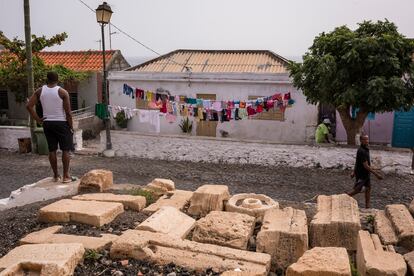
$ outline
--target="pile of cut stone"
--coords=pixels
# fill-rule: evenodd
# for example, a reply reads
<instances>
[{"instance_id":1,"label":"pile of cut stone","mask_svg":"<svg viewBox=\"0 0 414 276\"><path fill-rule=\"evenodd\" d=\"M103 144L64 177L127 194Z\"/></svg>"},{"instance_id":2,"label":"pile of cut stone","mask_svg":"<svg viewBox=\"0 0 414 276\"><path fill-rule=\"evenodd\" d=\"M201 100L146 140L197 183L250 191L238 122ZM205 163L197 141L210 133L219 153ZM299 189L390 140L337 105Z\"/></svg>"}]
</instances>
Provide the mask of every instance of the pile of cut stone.
<instances>
[{"instance_id":1,"label":"pile of cut stone","mask_svg":"<svg viewBox=\"0 0 414 276\"><path fill-rule=\"evenodd\" d=\"M351 275L350 257L356 252L357 269L360 275L404 275L414 267L414 251L403 256L395 252L393 244L410 251L414 249L414 220L405 205L388 205L384 211L379 211L375 218L376 235L362 230L357 202L345 194L318 197L316 214L308 225L305 211L288 207L281 209L278 203L265 195L255 194L238 194L231 196L226 185L204 185L193 191L176 190L173 180L155 179L144 188L156 192L162 196L154 203L146 207L146 197L108 193L113 186L112 172L104 170L93 170L83 176L79 185L79 192L89 191L94 193L81 194L68 199L62 199L40 209L39 220L50 223L76 222L99 227L110 222L126 209L152 215L134 229L126 230L122 235L104 234L100 237L78 236L58 233L63 226L56 225L30 234L20 240L21 244L0 259L0 275L25 275L29 273L37 273L41 275L72 275L76 266L82 261L85 249L101 250L109 247L111 259L136 259L162 265L171 263L197 271L211 269L224 275L268 275L270 271L283 271L287 276L306 275ZM255 251L249 251L253 242Z\"/></svg>"}]
</instances>

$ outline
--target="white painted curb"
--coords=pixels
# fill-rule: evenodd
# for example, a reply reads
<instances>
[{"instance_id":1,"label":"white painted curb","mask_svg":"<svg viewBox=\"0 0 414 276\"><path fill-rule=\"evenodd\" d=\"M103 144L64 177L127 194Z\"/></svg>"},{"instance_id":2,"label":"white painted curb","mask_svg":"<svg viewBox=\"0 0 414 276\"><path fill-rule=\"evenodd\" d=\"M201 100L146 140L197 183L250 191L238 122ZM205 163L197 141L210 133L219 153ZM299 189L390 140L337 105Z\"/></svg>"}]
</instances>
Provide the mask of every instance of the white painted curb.
<instances>
[{"instance_id":1,"label":"white painted curb","mask_svg":"<svg viewBox=\"0 0 414 276\"><path fill-rule=\"evenodd\" d=\"M0 211L11 208L21 206L32 203L67 196L73 195L77 194L80 181L81 180L77 180L69 183L53 182L52 176L39 181L35 183L26 185L12 192L8 198L0 199Z\"/></svg>"}]
</instances>

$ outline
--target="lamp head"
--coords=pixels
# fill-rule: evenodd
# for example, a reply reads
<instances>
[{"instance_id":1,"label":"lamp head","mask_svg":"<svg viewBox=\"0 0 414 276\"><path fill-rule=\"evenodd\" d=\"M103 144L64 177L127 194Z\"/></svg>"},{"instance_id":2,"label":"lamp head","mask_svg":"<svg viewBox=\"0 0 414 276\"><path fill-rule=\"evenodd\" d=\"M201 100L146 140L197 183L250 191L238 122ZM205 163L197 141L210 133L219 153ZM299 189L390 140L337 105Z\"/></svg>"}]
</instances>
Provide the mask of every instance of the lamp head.
<instances>
[{"instance_id":1,"label":"lamp head","mask_svg":"<svg viewBox=\"0 0 414 276\"><path fill-rule=\"evenodd\" d=\"M102 3L104 4L99 5L99 6L96 10L96 14L97 22L103 24L108 24L110 21L111 16L113 12L112 11L110 6L105 2Z\"/></svg>"}]
</instances>

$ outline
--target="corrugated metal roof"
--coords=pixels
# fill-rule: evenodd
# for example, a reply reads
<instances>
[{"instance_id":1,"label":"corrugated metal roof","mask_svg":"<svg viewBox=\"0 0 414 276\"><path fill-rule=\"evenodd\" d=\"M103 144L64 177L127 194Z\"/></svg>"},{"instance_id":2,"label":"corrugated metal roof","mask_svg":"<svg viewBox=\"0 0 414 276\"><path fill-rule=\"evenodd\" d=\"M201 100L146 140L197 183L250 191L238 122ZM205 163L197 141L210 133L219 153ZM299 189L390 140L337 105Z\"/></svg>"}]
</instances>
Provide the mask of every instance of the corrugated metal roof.
<instances>
[{"instance_id":1,"label":"corrugated metal roof","mask_svg":"<svg viewBox=\"0 0 414 276\"><path fill-rule=\"evenodd\" d=\"M101 71L103 66L102 51L88 50L90 51L43 51L36 54L44 61L46 65L62 65L70 69L77 71ZM111 60L112 56L115 54L116 50L109 50L105 52L106 64L108 65Z\"/></svg>"},{"instance_id":2,"label":"corrugated metal roof","mask_svg":"<svg viewBox=\"0 0 414 276\"><path fill-rule=\"evenodd\" d=\"M215 73L287 73L287 68L288 60L270 51L260 50L207 50L177 50L129 69L129 71L146 72L172 72L170 73L186 72L189 70L194 73L198 72Z\"/></svg>"}]
</instances>

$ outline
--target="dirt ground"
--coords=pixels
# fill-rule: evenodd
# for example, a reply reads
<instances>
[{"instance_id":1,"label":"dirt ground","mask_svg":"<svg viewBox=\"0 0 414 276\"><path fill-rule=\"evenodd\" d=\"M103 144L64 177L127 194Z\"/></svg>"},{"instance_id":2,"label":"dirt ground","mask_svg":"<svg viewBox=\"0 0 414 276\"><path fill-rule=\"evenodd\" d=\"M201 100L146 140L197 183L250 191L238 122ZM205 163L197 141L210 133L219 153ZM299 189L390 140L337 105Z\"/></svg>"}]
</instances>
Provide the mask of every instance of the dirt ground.
<instances>
[{"instance_id":1,"label":"dirt ground","mask_svg":"<svg viewBox=\"0 0 414 276\"><path fill-rule=\"evenodd\" d=\"M353 180L349 177L350 171L331 169L276 167L268 167L253 165L235 165L198 163L154 160L120 157L110 159L96 156L75 155L71 163L71 174L80 177L89 170L100 168L112 170L114 174L114 183L127 183L145 185L155 177L170 178L175 182L178 189L193 190L206 183L228 185L232 194L249 192L266 194L276 200L280 199L284 200L301 202L310 199L319 194L334 194L347 192L351 190L353 185ZM0 150L0 198L8 197L10 192L26 184L32 183L38 180L51 175L47 156L42 156L30 154L21 154ZM407 204L412 200L414 193L414 176L386 175L383 181L378 181L373 176L372 185L372 207L382 209L388 204L397 203L403 203ZM362 194L357 196L360 207L365 206Z\"/></svg>"},{"instance_id":2,"label":"dirt ground","mask_svg":"<svg viewBox=\"0 0 414 276\"><path fill-rule=\"evenodd\" d=\"M92 169L101 168L112 170L114 174L114 182L144 185L156 177L169 178L175 181L177 189L195 190L199 186L207 183L228 185L232 194L251 192L265 194L280 202L281 207L289 206L305 210L310 221L315 212L315 204L302 203L306 201L315 202L312 198L319 194L333 194L347 192L352 186L350 171L280 167L269 167L246 165L233 165L162 161L132 158L107 158L96 156L74 155L71 165L72 175L80 176ZM10 192L26 184L32 183L50 175L49 163L47 157L29 154L21 154L0 150L0 198L7 197ZM74 275L217 275L212 271L207 270L201 273L196 273L171 264L163 266L147 263L135 260L129 260L128 266L123 266L119 261L111 260L106 250L91 258L85 257L85 261L77 266ZM0 240L0 257L4 255L18 244L19 239L32 232L54 225L37 222L38 209L56 200L32 204L0 212L0 232L3 236ZM397 203L403 203L407 204L411 201L414 190L414 176L406 176L386 175L383 181L373 180L372 204L374 208L383 208L386 204ZM112 233L118 235L124 230L133 228L136 224L146 219L147 215L130 211L126 211L109 224L99 228L77 223L64 223L62 233L92 236L98 236L103 233ZM360 206L363 206L362 195L358 195ZM363 218L363 228L368 230Z\"/></svg>"}]
</instances>

